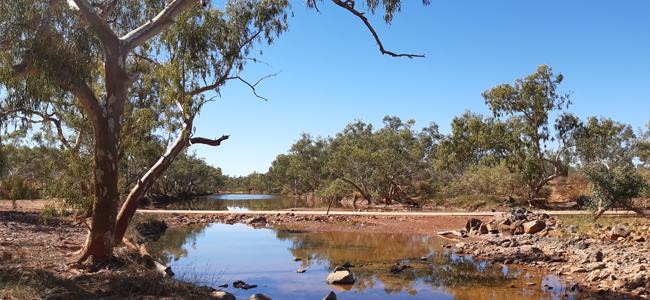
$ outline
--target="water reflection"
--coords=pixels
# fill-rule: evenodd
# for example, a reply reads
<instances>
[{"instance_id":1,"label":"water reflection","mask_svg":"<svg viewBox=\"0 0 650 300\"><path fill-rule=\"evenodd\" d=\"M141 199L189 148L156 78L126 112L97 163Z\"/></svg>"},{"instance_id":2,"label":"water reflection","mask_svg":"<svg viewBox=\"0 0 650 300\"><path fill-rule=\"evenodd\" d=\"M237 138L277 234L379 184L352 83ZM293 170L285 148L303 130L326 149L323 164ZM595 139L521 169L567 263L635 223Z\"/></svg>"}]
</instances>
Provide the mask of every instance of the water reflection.
<instances>
[{"instance_id":1,"label":"water reflection","mask_svg":"<svg viewBox=\"0 0 650 300\"><path fill-rule=\"evenodd\" d=\"M169 231L158 243L150 246L150 252L164 263L173 265L174 271L182 277L191 274L190 279L215 286L239 280L258 285L258 288L246 291L230 289L238 298L245 299L255 293L265 293L276 299L321 299L331 290L335 290L340 299L446 299L581 299L580 294L571 294L565 297L567 284L552 275L533 270L495 266L464 256L456 256L453 251L440 247L445 241L433 236L401 234L353 233L339 232L317 233L296 233L263 229L256 230L241 224L230 225L216 224L206 227L192 227ZM346 262L357 265L352 271L358 281L352 286L327 286L325 280L334 267ZM395 262L406 263L414 267L398 274L390 274L389 269ZM295 273L298 268L308 270L303 274ZM299 262L292 261L293 256L301 258ZM419 260L426 255L427 261ZM544 285L553 287L548 290Z\"/></svg>"},{"instance_id":2,"label":"water reflection","mask_svg":"<svg viewBox=\"0 0 650 300\"><path fill-rule=\"evenodd\" d=\"M292 208L322 208L330 205L327 201L290 197L282 195L248 194L226 194L224 195L213 195L180 200L174 203L166 205L160 208L170 209L187 210L216 210L239 211L251 211L278 210ZM335 203L334 207L340 206Z\"/></svg>"}]
</instances>

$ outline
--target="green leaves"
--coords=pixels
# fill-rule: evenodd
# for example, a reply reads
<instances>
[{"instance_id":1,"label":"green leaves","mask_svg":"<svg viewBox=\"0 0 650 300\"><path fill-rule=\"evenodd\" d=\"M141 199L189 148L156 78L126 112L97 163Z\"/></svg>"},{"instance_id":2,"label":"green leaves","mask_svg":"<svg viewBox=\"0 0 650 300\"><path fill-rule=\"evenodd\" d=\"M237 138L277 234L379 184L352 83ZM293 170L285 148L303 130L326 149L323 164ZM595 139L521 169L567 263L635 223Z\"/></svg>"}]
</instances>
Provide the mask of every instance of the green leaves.
<instances>
[{"instance_id":1,"label":"green leaves","mask_svg":"<svg viewBox=\"0 0 650 300\"><path fill-rule=\"evenodd\" d=\"M633 207L633 198L638 197L641 192L646 186L646 182L633 166L628 166L612 169L604 165L599 165L585 169L585 174L592 184L591 191L593 197L598 201L593 201L590 205L592 210L600 209L601 210L608 210L616 208L624 208L628 209Z\"/></svg>"}]
</instances>

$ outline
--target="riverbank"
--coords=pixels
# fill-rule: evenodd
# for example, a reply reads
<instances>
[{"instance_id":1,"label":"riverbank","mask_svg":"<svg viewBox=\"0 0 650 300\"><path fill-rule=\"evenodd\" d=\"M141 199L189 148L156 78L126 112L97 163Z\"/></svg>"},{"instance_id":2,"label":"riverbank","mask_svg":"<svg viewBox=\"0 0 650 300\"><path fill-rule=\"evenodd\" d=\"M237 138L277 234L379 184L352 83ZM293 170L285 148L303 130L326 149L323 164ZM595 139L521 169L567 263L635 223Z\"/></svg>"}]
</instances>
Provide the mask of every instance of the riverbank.
<instances>
[{"instance_id":1,"label":"riverbank","mask_svg":"<svg viewBox=\"0 0 650 300\"><path fill-rule=\"evenodd\" d=\"M0 268L1 298L41 298L48 295L57 295L58 299L120 299L124 297L134 299L208 299L213 290L167 279L155 272L147 270L127 248L116 248L117 261L94 271L74 263L74 253L80 249L86 234L85 221L69 217L48 219L46 223L37 215L45 201L18 201L16 210L11 209L11 201L0 201L0 259L3 264ZM450 236L449 245L455 245L458 252L490 259L495 264L516 264L524 267L546 269L558 275L582 282L576 288L591 291L593 295L613 299L624 297L646 298L648 294L648 244L647 221L627 218L617 220L607 217L613 223L635 223L628 235L614 240L608 235L607 224L595 231L572 227L568 230L548 230L546 235L517 235L506 237L495 235L469 235L465 238ZM267 212L230 212L215 214L196 212L188 213L138 214L141 220L164 220L169 227L176 228L198 224L223 223L252 223L251 226L264 226L268 224L279 230L302 230L312 232L340 231L358 232L435 234L446 231L460 232L471 216L485 223L493 219L494 213L489 212L471 215L467 213L437 215L420 215L412 213L388 213L332 212L328 215L297 211ZM601 250L600 262L595 250ZM593 226L586 222L579 227ZM252 221L258 214L257 223Z\"/></svg>"}]
</instances>

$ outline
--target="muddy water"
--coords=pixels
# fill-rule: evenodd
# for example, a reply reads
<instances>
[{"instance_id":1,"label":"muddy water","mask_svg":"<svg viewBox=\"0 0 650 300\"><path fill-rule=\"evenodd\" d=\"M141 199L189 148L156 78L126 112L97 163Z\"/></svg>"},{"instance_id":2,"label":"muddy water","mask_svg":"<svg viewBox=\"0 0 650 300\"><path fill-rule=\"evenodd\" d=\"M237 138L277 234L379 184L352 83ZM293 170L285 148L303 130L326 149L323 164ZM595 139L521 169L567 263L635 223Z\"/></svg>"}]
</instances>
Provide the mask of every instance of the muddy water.
<instances>
[{"instance_id":1,"label":"muddy water","mask_svg":"<svg viewBox=\"0 0 650 300\"><path fill-rule=\"evenodd\" d=\"M223 284L230 284L225 290L234 294L239 299L246 299L254 293L264 293L275 299L321 299L331 291L335 291L339 299L578 299L584 298L567 290L570 284L552 275L532 269L511 268L492 265L464 256L455 255L453 251L441 246L451 241L432 236L393 234L329 232L325 233L303 233L285 228L278 230L252 228L242 224L229 225L215 224L207 227L199 226L168 231L159 241L149 247L150 252L163 263L171 265L178 278L216 287ZM352 286L330 286L325 283L327 276L334 267L347 262L357 266L350 269L358 281ZM396 262L413 266L400 274L390 274L389 269ZM232 289L232 282L239 280L259 286L249 290ZM306 273L295 273L299 269L305 269ZM426 255L427 261L419 260ZM292 261L295 256L301 261Z\"/></svg>"}]
</instances>

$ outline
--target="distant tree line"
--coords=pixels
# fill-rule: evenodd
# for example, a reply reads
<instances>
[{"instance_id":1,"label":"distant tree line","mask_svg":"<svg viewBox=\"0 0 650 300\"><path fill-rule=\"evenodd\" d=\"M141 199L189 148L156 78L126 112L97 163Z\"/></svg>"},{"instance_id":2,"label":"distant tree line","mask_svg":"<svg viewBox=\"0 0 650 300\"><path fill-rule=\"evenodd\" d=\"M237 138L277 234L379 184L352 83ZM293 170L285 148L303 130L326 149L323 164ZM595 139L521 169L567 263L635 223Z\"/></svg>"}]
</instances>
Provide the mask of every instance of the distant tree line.
<instances>
[{"instance_id":1,"label":"distant tree line","mask_svg":"<svg viewBox=\"0 0 650 300\"><path fill-rule=\"evenodd\" d=\"M650 162L650 122L645 130L639 129L637 133L630 126L606 117L592 117L582 120L565 110L571 106L570 93L561 93L556 90L563 79L562 74L554 75L550 67L541 64L536 72L511 84L503 84L486 91L482 95L493 115L487 116L468 111L452 120L450 134L440 135L436 123L416 131L414 120L403 121L396 117L385 116L382 128L377 128L360 120L351 123L333 137L316 137L304 132L285 154L278 155L266 174L255 173L245 177L230 178L226 188L247 191L253 190L298 195L311 194L330 199L340 199L345 196L388 203L445 197L474 196L516 196L528 199L549 196L548 183L560 177L567 177L570 172L591 182L591 193L597 200L593 208L601 212L615 207L630 207L632 197L650 196L645 181L650 178L647 168Z\"/></svg>"}]
</instances>

